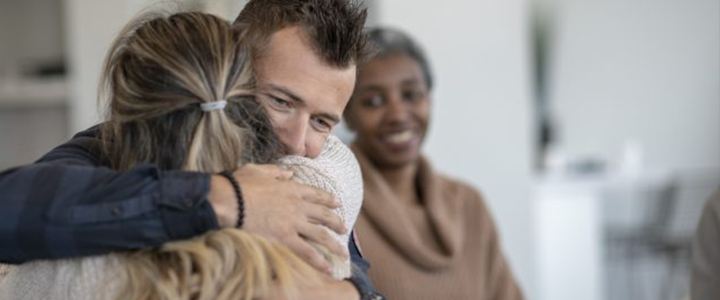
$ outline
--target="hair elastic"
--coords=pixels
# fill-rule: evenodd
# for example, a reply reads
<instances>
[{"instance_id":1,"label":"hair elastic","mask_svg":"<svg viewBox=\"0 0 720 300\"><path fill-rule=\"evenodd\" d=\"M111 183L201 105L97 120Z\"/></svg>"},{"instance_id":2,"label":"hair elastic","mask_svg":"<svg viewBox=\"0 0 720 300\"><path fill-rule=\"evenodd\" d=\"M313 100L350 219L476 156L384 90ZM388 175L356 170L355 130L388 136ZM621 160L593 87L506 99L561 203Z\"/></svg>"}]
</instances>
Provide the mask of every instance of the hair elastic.
<instances>
[{"instance_id":1,"label":"hair elastic","mask_svg":"<svg viewBox=\"0 0 720 300\"><path fill-rule=\"evenodd\" d=\"M220 100L212 102L202 103L200 105L202 111L207 112L215 110L220 110L224 109L227 104L227 100Z\"/></svg>"}]
</instances>

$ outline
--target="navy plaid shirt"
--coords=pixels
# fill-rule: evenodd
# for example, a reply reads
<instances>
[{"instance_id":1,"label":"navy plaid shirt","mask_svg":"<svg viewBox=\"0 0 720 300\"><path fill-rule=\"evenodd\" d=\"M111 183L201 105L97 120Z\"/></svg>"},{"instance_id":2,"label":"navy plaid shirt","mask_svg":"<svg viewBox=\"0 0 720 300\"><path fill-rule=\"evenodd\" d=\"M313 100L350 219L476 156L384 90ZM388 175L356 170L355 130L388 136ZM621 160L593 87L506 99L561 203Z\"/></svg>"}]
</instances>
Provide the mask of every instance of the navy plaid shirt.
<instances>
[{"instance_id":1,"label":"navy plaid shirt","mask_svg":"<svg viewBox=\"0 0 720 300\"><path fill-rule=\"evenodd\" d=\"M0 174L0 262L11 263L23 263L29 260L67 258L103 254L115 251L131 250L158 246L169 241L186 239L218 228L216 216L206 197L209 190L210 175L203 173L180 171L161 171L155 165L147 164L137 166L127 171L117 171L107 168L99 158L100 142L96 135L97 126L77 134L68 142L55 148L33 164L6 170ZM359 289L362 294L375 293L366 274L368 264L361 256L353 238L349 245L352 262L363 272L354 272L352 281Z\"/></svg>"}]
</instances>

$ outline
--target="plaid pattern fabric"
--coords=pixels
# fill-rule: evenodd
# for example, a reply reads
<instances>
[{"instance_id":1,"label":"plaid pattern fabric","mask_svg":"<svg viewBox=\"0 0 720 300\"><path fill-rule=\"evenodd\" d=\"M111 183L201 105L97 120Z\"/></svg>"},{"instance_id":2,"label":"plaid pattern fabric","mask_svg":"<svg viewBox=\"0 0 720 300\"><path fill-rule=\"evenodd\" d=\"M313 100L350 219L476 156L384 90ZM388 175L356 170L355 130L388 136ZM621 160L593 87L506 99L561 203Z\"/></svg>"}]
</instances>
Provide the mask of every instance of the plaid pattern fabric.
<instances>
[{"instance_id":1,"label":"plaid pattern fabric","mask_svg":"<svg viewBox=\"0 0 720 300\"><path fill-rule=\"evenodd\" d=\"M68 258L156 246L168 241L189 238L218 227L214 212L205 197L209 189L209 175L200 173L175 171L161 171L152 165L141 165L122 173L102 166L98 158L99 141L95 136L96 128L91 128L76 135L68 142L54 149L33 164L4 171L0 175L0 262L19 263L36 259Z\"/></svg>"}]
</instances>

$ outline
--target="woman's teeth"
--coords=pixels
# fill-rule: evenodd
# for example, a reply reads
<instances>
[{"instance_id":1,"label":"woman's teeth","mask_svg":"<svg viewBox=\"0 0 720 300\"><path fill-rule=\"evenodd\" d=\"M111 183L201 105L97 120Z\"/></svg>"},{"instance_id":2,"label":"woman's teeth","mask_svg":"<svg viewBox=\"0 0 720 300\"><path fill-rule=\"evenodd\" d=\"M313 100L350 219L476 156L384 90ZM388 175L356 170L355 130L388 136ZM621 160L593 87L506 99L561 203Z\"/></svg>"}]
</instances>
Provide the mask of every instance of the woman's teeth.
<instances>
[{"instance_id":1,"label":"woman's teeth","mask_svg":"<svg viewBox=\"0 0 720 300\"><path fill-rule=\"evenodd\" d=\"M388 135L385 138L386 141L392 143L396 144L405 143L409 141L413 138L413 132L409 130L408 130Z\"/></svg>"}]
</instances>

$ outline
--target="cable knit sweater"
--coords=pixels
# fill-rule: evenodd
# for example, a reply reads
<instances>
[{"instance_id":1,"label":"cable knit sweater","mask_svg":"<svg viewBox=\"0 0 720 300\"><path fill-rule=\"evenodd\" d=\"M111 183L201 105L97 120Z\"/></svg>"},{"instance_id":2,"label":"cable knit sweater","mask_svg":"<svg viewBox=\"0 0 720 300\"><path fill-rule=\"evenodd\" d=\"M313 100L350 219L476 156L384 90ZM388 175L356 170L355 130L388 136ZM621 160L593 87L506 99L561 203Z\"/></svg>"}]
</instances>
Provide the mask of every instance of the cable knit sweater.
<instances>
[{"instance_id":1,"label":"cable knit sweater","mask_svg":"<svg viewBox=\"0 0 720 300\"><path fill-rule=\"evenodd\" d=\"M353 153L336 137L331 135L328 138L323 150L318 158L312 159L299 156L288 156L279 160L280 164L283 168L294 171L294 180L326 191L338 198L342 203L341 207L335 209L335 213L343 220L345 227L349 229L353 228L361 208L363 197L363 185L360 167ZM333 277L339 279L349 278L351 274L351 263L349 257L341 265L333 266ZM349 233L340 235L331 230L326 230L342 245L347 245L349 241Z\"/></svg>"},{"instance_id":2,"label":"cable knit sweater","mask_svg":"<svg viewBox=\"0 0 720 300\"><path fill-rule=\"evenodd\" d=\"M419 160L417 180L420 204L409 204L397 198L388 183L368 159L357 147L352 147L362 168L365 195L362 209L355 228L365 257L372 265L369 274L377 289L389 299L398 300L471 300L511 300L522 299L521 293L505 260L493 221L480 194L469 185L450 179L435 172L424 158Z\"/></svg>"},{"instance_id":3,"label":"cable knit sweater","mask_svg":"<svg viewBox=\"0 0 720 300\"><path fill-rule=\"evenodd\" d=\"M0 300L39 300L43 299L64 300L93 300L116 299L122 278L117 270L121 267L115 254L94 257L49 261L37 261L10 268L6 278L2 278L5 266L0 265ZM335 211L343 220L348 229L353 227L362 203L362 179L359 166L352 152L336 137L330 136L320 156L314 159L293 156L282 158L280 162L284 168L294 171L293 179L299 182L326 190L332 194L342 202L342 206ZM340 265L334 266L333 275L338 279L350 277L350 261L346 260ZM349 236L333 234L335 238L345 246L349 241Z\"/></svg>"},{"instance_id":4,"label":"cable knit sweater","mask_svg":"<svg viewBox=\"0 0 720 300\"><path fill-rule=\"evenodd\" d=\"M11 269L13 266L8 265L0 263L0 284L4 278Z\"/></svg>"},{"instance_id":5,"label":"cable knit sweater","mask_svg":"<svg viewBox=\"0 0 720 300\"><path fill-rule=\"evenodd\" d=\"M116 255L105 255L80 259L69 259L50 261L38 261L26 263L12 269L4 280L0 284L0 299L7 300L105 300L116 299L121 285L120 274L117 270L121 267Z\"/></svg>"}]
</instances>

